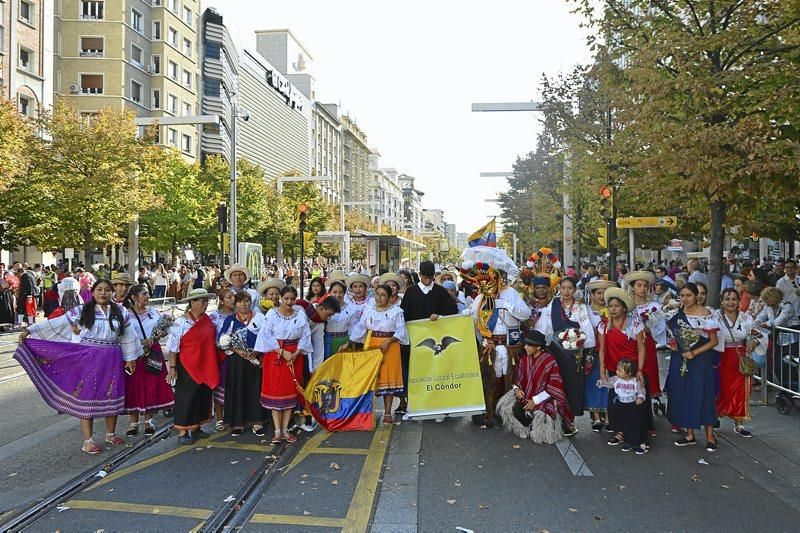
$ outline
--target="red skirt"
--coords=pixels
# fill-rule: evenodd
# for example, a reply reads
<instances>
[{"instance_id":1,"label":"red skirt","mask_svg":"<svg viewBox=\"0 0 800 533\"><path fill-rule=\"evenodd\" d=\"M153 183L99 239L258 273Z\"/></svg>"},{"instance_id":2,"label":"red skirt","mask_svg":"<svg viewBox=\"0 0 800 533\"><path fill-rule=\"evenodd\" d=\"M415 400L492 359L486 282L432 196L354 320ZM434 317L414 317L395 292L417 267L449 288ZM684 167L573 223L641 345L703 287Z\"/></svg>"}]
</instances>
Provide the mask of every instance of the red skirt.
<instances>
[{"instance_id":1,"label":"red skirt","mask_svg":"<svg viewBox=\"0 0 800 533\"><path fill-rule=\"evenodd\" d=\"M142 414L170 407L174 404L174 395L171 386L167 384L167 370L166 361L162 362L162 370L160 374L153 374L146 369L146 362L144 357L140 357L137 361L135 372L131 376L125 375L125 400L124 413L136 413ZM163 355L160 345L153 345L153 351Z\"/></svg>"},{"instance_id":2,"label":"red skirt","mask_svg":"<svg viewBox=\"0 0 800 533\"><path fill-rule=\"evenodd\" d=\"M647 380L647 391L652 398L661 394L660 379L656 344L652 336L647 331L645 334L645 362L642 371Z\"/></svg>"},{"instance_id":3,"label":"red skirt","mask_svg":"<svg viewBox=\"0 0 800 533\"><path fill-rule=\"evenodd\" d=\"M278 410L294 409L298 404L300 396L297 386L302 388L304 383L303 377L304 361L305 357L302 353L298 355L291 366L287 361L280 356L280 350L265 353L262 362L262 375L261 404L265 409ZM296 351L298 344L298 340L285 341L278 340L283 350Z\"/></svg>"},{"instance_id":4,"label":"red skirt","mask_svg":"<svg viewBox=\"0 0 800 533\"><path fill-rule=\"evenodd\" d=\"M28 316L37 316L37 304L36 300L34 296L27 296L25 302L25 314Z\"/></svg>"},{"instance_id":5,"label":"red skirt","mask_svg":"<svg viewBox=\"0 0 800 533\"><path fill-rule=\"evenodd\" d=\"M717 396L716 405L718 416L748 420L750 419L749 404L749 399L751 391L751 376L745 376L739 373L739 353L744 353L745 347L739 347L737 352L737 347L727 347L721 355L719 370L719 391Z\"/></svg>"}]
</instances>

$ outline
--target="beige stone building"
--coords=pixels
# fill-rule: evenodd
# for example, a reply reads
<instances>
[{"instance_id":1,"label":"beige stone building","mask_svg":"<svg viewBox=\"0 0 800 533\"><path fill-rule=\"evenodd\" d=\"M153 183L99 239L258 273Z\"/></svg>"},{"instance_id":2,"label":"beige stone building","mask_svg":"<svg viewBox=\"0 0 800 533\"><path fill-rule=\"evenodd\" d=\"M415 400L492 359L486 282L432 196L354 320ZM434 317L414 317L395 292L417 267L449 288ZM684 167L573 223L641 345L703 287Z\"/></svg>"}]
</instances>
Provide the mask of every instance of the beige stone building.
<instances>
[{"instance_id":1,"label":"beige stone building","mask_svg":"<svg viewBox=\"0 0 800 533\"><path fill-rule=\"evenodd\" d=\"M49 108L52 104L52 84L53 76L52 63L53 23L53 8L55 0L0 0L0 94L7 99L15 102L19 111L26 116L34 117L40 107Z\"/></svg>"},{"instance_id":2,"label":"beige stone building","mask_svg":"<svg viewBox=\"0 0 800 533\"><path fill-rule=\"evenodd\" d=\"M55 12L55 39L54 90L57 97L66 99L82 113L89 115L105 107L132 109L140 117L186 117L198 115L200 96L200 50L198 36L200 25L200 0L59 0ZM190 160L196 159L199 151L199 127L195 125L160 125L158 143L178 150Z\"/></svg>"}]
</instances>

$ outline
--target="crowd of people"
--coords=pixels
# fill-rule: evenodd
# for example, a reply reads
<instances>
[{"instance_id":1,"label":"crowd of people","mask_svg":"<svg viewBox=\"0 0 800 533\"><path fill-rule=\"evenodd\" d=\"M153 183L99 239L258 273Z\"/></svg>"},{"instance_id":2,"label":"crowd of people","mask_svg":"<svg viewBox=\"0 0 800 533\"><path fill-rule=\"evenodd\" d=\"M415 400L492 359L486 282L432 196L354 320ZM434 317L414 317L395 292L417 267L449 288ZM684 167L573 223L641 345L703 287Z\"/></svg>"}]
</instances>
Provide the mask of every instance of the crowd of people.
<instances>
[{"instance_id":1,"label":"crowd of people","mask_svg":"<svg viewBox=\"0 0 800 533\"><path fill-rule=\"evenodd\" d=\"M439 269L429 260L421 263L417 272L407 270L375 276L363 266L351 273L308 264L311 278L305 295L282 278L295 278L292 268L269 268L258 274L237 263L226 268L193 266L165 269L161 263L141 268L135 280L124 269L72 272L41 269L55 298L47 320L36 322L23 304L27 320L16 356L50 407L81 419L84 453L97 454L102 450L93 438L93 418L106 418L106 443L123 446L125 439L117 435L117 416L130 415L129 436L155 433L154 413L171 409L180 444L187 445L208 434L200 427L214 420L214 430L265 436L271 423L274 443L295 441L294 427L312 432L315 421L299 416L301 387L324 360L342 350L379 349L384 355L375 390L384 403L383 424L392 424L406 414L410 343L405 325L408 321L460 314L474 318L487 413L474 419L483 429L502 424L518 435L548 444L577 433L575 418L587 412L592 431L612 434L607 444L645 454L655 436L654 412L667 415L673 433L684 433L674 444L687 447L697 442L696 430L704 429L707 451L717 450L714 428L722 416L734 419L736 433L746 438L753 365L764 365L771 326L800 324L800 287L794 260L778 262L773 269L745 266L723 290L719 310L706 307L707 280L691 260L684 273L662 266L622 273L621 284L606 280L601 270L586 264L573 276L555 269L529 276L508 276L517 267L506 257L497 264L495 284L475 275L475 267ZM13 264L14 274L3 272L4 291L29 300L39 284L32 269ZM187 311L174 319L150 304L150 299L172 294L179 296ZM797 335L783 332L774 339L788 356L797 356ZM667 383L660 382L657 350L670 351ZM216 309L208 313L210 299L217 299Z\"/></svg>"}]
</instances>

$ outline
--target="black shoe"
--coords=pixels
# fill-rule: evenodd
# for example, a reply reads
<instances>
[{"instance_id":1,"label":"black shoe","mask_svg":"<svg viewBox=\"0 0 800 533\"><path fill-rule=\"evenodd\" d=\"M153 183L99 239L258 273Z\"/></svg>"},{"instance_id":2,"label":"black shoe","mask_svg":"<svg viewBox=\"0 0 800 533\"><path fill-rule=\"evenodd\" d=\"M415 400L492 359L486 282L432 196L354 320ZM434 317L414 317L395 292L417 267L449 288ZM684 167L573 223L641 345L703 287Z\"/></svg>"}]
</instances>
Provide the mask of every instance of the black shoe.
<instances>
[{"instance_id":1,"label":"black shoe","mask_svg":"<svg viewBox=\"0 0 800 533\"><path fill-rule=\"evenodd\" d=\"M133 426L126 432L126 436L131 437L138 435L139 430L138 428L138 424L137 426Z\"/></svg>"},{"instance_id":2,"label":"black shoe","mask_svg":"<svg viewBox=\"0 0 800 533\"><path fill-rule=\"evenodd\" d=\"M155 427L151 425L146 423L145 425L144 434L147 436L151 436L155 434Z\"/></svg>"},{"instance_id":3,"label":"black shoe","mask_svg":"<svg viewBox=\"0 0 800 533\"><path fill-rule=\"evenodd\" d=\"M189 445L193 444L193 438L188 433L178 437L178 443L181 445Z\"/></svg>"},{"instance_id":4,"label":"black shoe","mask_svg":"<svg viewBox=\"0 0 800 533\"><path fill-rule=\"evenodd\" d=\"M748 430L746 429L742 426L736 426L734 430L739 436L746 438L750 438L752 437L752 433Z\"/></svg>"},{"instance_id":5,"label":"black shoe","mask_svg":"<svg viewBox=\"0 0 800 533\"><path fill-rule=\"evenodd\" d=\"M241 428L236 428L231 430L231 435L232 437L236 437L240 436L243 432L243 429Z\"/></svg>"},{"instance_id":6,"label":"black shoe","mask_svg":"<svg viewBox=\"0 0 800 533\"><path fill-rule=\"evenodd\" d=\"M602 421L595 421L592 426L592 431L597 433L601 432L601 431L603 427Z\"/></svg>"},{"instance_id":7,"label":"black shoe","mask_svg":"<svg viewBox=\"0 0 800 533\"><path fill-rule=\"evenodd\" d=\"M677 440L674 442L676 446L681 447L692 445L696 444L697 443L696 439L690 439L686 437L682 437L682 438Z\"/></svg>"},{"instance_id":8,"label":"black shoe","mask_svg":"<svg viewBox=\"0 0 800 533\"><path fill-rule=\"evenodd\" d=\"M627 442L623 442L620 447L621 451L625 452L629 452L632 448L631 447Z\"/></svg>"},{"instance_id":9,"label":"black shoe","mask_svg":"<svg viewBox=\"0 0 800 533\"><path fill-rule=\"evenodd\" d=\"M717 446L716 442L708 441L705 447L708 452L713 452L717 451Z\"/></svg>"},{"instance_id":10,"label":"black shoe","mask_svg":"<svg viewBox=\"0 0 800 533\"><path fill-rule=\"evenodd\" d=\"M578 432L577 428L573 425L563 430L563 436L568 437L575 435Z\"/></svg>"},{"instance_id":11,"label":"black shoe","mask_svg":"<svg viewBox=\"0 0 800 533\"><path fill-rule=\"evenodd\" d=\"M253 434L258 437L264 437L266 434L263 428L263 426L259 425L254 425L252 429Z\"/></svg>"},{"instance_id":12,"label":"black shoe","mask_svg":"<svg viewBox=\"0 0 800 533\"><path fill-rule=\"evenodd\" d=\"M635 448L634 449L634 453L637 455L643 455L647 453L648 449L645 445L641 445Z\"/></svg>"},{"instance_id":13,"label":"black shoe","mask_svg":"<svg viewBox=\"0 0 800 533\"><path fill-rule=\"evenodd\" d=\"M615 436L608 440L607 443L608 445L615 446L619 445L621 443L621 439L620 439Z\"/></svg>"},{"instance_id":14,"label":"black shoe","mask_svg":"<svg viewBox=\"0 0 800 533\"><path fill-rule=\"evenodd\" d=\"M196 439L204 439L209 437L209 434L208 434L201 429L199 429L192 432L192 437Z\"/></svg>"},{"instance_id":15,"label":"black shoe","mask_svg":"<svg viewBox=\"0 0 800 533\"><path fill-rule=\"evenodd\" d=\"M615 433L615 431L610 425L606 424L605 428L605 432L607 433L611 433L611 434Z\"/></svg>"}]
</instances>

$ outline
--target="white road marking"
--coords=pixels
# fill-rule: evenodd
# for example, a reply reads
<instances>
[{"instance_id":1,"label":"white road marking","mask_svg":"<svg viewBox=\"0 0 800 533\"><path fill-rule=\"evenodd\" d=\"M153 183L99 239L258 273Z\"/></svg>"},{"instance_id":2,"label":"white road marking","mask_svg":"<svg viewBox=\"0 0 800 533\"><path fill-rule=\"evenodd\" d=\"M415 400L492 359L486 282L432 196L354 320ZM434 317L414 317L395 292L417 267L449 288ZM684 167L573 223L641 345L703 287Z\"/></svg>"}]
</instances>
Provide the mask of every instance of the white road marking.
<instances>
[{"instance_id":1,"label":"white road marking","mask_svg":"<svg viewBox=\"0 0 800 533\"><path fill-rule=\"evenodd\" d=\"M593 473L581 456L573 443L569 438L555 443L570 470L574 476L580 476L593 477Z\"/></svg>"}]
</instances>

